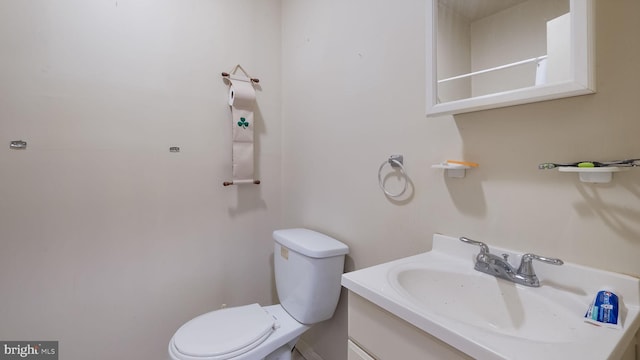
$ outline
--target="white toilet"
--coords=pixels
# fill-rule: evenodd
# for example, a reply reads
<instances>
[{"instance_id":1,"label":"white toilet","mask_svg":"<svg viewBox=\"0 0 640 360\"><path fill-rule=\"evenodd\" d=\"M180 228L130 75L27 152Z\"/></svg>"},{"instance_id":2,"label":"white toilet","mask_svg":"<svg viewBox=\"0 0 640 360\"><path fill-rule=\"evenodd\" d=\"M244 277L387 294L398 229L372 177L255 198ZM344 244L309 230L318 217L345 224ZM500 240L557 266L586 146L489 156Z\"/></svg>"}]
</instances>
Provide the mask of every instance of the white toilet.
<instances>
[{"instance_id":1,"label":"white toilet","mask_svg":"<svg viewBox=\"0 0 640 360\"><path fill-rule=\"evenodd\" d=\"M186 323L176 331L169 344L169 355L175 360L290 360L293 347L301 335L314 324L331 318L336 308L341 289L340 280L348 247L339 241L320 233L306 229L287 229L274 231L275 246L274 255L275 278L280 304L263 307L257 304L221 309L198 316Z\"/></svg>"}]
</instances>

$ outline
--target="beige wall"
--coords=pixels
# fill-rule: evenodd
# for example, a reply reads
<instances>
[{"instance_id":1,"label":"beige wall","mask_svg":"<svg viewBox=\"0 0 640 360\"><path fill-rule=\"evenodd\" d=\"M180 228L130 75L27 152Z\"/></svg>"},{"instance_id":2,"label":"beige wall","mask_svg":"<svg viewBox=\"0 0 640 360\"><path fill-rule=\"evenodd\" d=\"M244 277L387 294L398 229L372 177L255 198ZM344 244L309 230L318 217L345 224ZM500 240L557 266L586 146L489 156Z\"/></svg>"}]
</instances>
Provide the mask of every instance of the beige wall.
<instances>
[{"instance_id":1,"label":"beige wall","mask_svg":"<svg viewBox=\"0 0 640 360\"><path fill-rule=\"evenodd\" d=\"M437 78L440 80L472 72L472 49L471 42L472 36L470 19L460 13L443 2L437 1L438 26L436 42L437 50ZM438 102L445 102L463 99L467 98L471 96L472 85L471 76L459 79L443 82L438 84L438 92L437 96Z\"/></svg>"},{"instance_id":2,"label":"beige wall","mask_svg":"<svg viewBox=\"0 0 640 360\"><path fill-rule=\"evenodd\" d=\"M473 22L470 26L471 40L471 67L473 71L477 71L491 68L544 55L551 55L548 48L547 21L569 12L569 1L547 0L530 0ZM536 62L495 71L472 77L472 96L478 96L517 89L535 85L537 66ZM547 64L550 69L556 64Z\"/></svg>"},{"instance_id":3,"label":"beige wall","mask_svg":"<svg viewBox=\"0 0 640 360\"><path fill-rule=\"evenodd\" d=\"M640 10L640 3L632 0L597 2L598 94L436 119L425 119L424 1L285 0L280 14L280 1L88 1L66 0L31 2L7 0L0 5L0 145L22 138L30 143L27 151L0 151L2 182L0 189L0 281L0 339L58 339L65 359L165 358L168 339L185 320L223 304L274 301L271 279L272 228L286 226L307 226L343 240L352 248L346 269L357 269L429 249L433 232L473 237L495 245L560 257L565 260L640 275L640 172L617 173L611 185L582 185L574 175L535 169L538 162L640 156L638 110L640 74L636 68L640 45L632 35L640 32L635 16ZM229 170L229 129L225 87L218 75L238 62L260 79L259 172L263 185L239 189L220 187ZM314 327L304 338L326 360L346 359L346 307L343 300L334 319ZM381 162L392 154L403 153L412 182L412 196L401 202L390 201L379 191L376 172ZM449 158L464 158L482 164L464 179L451 179L429 166ZM168 153L168 146L181 146L180 154Z\"/></svg>"},{"instance_id":4,"label":"beige wall","mask_svg":"<svg viewBox=\"0 0 640 360\"><path fill-rule=\"evenodd\" d=\"M0 1L0 190L0 340L60 340L60 359L166 359L169 339L178 327L192 317L226 304L272 303L272 230L281 223L280 5L278 0L181 1L131 0L101 1L68 0ZM239 63L260 81L257 118L260 186L222 188L222 182L230 178L230 113L226 104L227 88L219 75ZM27 151L9 151L10 140L28 140ZM169 153L169 146L180 146L181 153Z\"/></svg>"},{"instance_id":5,"label":"beige wall","mask_svg":"<svg viewBox=\"0 0 640 360\"><path fill-rule=\"evenodd\" d=\"M357 269L429 249L433 232L456 236L465 235L494 245L559 257L567 261L640 275L640 172L636 170L614 175L612 184L594 185L580 183L574 174L537 170L537 163L548 161L603 160L640 156L640 120L640 72L637 67L640 50L635 34L640 33L640 2L632 0L597 1L597 94L436 119L425 119L424 1L311 0L307 1L284 0L283 5L283 186L284 225L303 225L329 233L350 245L349 270ZM414 187L413 197L401 204L387 199L377 186L377 168L389 155L402 153ZM334 320L313 328L304 338L324 359L346 359L346 321L343 301ZM450 158L461 158L481 163L463 179L445 178L441 170L430 169L431 165Z\"/></svg>"}]
</instances>

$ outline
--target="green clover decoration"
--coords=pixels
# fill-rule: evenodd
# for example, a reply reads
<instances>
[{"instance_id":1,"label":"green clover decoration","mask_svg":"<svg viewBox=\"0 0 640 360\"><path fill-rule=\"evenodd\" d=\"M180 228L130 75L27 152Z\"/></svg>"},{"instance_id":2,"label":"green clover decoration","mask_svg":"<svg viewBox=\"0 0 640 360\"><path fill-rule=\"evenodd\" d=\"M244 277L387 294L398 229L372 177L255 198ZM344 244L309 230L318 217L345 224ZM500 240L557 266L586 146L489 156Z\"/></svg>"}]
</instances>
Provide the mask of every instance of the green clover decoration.
<instances>
[{"instance_id":1,"label":"green clover decoration","mask_svg":"<svg viewBox=\"0 0 640 360\"><path fill-rule=\"evenodd\" d=\"M249 124L244 117L241 117L239 122L237 124L238 126L246 129L249 125Z\"/></svg>"}]
</instances>

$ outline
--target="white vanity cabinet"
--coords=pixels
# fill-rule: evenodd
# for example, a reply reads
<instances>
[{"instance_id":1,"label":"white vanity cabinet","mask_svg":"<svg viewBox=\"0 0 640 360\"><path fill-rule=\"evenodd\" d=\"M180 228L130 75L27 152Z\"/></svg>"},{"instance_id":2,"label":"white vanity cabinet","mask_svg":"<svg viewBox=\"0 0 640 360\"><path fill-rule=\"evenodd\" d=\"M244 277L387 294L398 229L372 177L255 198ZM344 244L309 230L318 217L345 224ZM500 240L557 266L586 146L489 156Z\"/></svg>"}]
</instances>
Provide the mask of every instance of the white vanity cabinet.
<instances>
[{"instance_id":1,"label":"white vanity cabinet","mask_svg":"<svg viewBox=\"0 0 640 360\"><path fill-rule=\"evenodd\" d=\"M348 303L348 332L349 336L347 360L389 360L406 359L439 360L444 359L451 360L474 359L408 323L356 294L349 292ZM620 360L640 360L640 356L636 352L636 341L634 341Z\"/></svg>"},{"instance_id":2,"label":"white vanity cabinet","mask_svg":"<svg viewBox=\"0 0 640 360\"><path fill-rule=\"evenodd\" d=\"M356 294L349 292L348 303L348 331L350 343L348 353L348 360L389 360L406 359L439 360L443 359L454 360L468 360L472 358L399 318Z\"/></svg>"}]
</instances>

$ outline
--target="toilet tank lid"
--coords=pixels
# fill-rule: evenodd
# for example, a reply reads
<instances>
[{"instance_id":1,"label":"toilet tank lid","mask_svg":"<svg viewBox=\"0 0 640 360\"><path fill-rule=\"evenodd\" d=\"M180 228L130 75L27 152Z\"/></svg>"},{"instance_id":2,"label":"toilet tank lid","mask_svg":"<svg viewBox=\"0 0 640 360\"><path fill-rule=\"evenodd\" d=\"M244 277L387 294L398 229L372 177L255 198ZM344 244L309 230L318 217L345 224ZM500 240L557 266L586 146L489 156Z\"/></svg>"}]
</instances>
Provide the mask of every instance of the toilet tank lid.
<instances>
[{"instance_id":1,"label":"toilet tank lid","mask_svg":"<svg viewBox=\"0 0 640 360\"><path fill-rule=\"evenodd\" d=\"M280 244L294 251L306 256L314 258L323 258L343 255L347 254L349 250L347 245L335 239L321 233L312 230L301 228L296 228L292 229L287 229L277 230L273 232L274 239Z\"/></svg>"}]
</instances>

